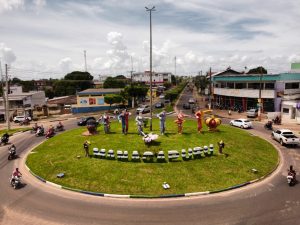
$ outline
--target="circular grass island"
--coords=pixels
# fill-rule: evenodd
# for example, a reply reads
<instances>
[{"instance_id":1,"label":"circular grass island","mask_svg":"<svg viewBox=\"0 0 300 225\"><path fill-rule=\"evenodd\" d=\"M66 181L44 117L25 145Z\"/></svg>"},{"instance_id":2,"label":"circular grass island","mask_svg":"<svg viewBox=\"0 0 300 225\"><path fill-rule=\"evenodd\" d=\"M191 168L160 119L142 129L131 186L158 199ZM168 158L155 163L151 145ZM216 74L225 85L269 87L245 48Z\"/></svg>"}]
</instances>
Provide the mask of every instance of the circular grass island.
<instances>
[{"instance_id":1,"label":"circular grass island","mask_svg":"<svg viewBox=\"0 0 300 225\"><path fill-rule=\"evenodd\" d=\"M104 134L103 126L98 127L99 134L87 137L82 135L86 128L82 127L57 135L41 144L28 155L26 163L32 172L48 181L70 188L101 193L132 195L142 195L153 196L219 190L256 179L269 173L276 167L278 160L278 154L275 148L268 142L241 129L223 125L219 126L219 132L209 132L205 126L202 133L198 134L196 120L186 120L184 124L183 135L177 134L177 126L172 118L168 118L166 125L167 130L165 135L161 136L150 146L145 145L141 136L138 136L134 120L129 121L129 134L123 135L121 131L121 124L116 121L111 123L111 134ZM202 155L201 158L184 160L181 157L173 161L167 159L168 150L177 150L180 154L182 149L193 148L199 146L207 146L214 144L214 154ZM94 147L114 150L116 155L117 150L129 151L129 161L96 158L92 156ZM158 152L164 150L166 161L158 162L156 158L151 162L147 161L131 161L131 152L137 149L141 155L146 151ZM90 141L90 158L84 156L83 143L86 139ZM159 134L159 120L153 119L153 133ZM223 154L219 154L217 144L222 139L225 143ZM164 190L162 185L166 181L172 188ZM59 173L65 173L64 178L56 178ZM143 131L149 134L149 126ZM253 169L258 171L253 174Z\"/></svg>"}]
</instances>

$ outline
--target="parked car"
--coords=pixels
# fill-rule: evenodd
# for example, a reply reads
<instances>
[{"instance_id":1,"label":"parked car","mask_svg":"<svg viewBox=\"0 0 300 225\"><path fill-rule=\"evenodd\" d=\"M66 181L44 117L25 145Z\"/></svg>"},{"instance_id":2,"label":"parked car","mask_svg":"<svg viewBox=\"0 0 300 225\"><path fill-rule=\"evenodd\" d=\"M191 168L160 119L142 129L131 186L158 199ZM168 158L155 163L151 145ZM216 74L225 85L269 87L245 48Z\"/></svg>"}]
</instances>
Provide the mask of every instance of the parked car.
<instances>
[{"instance_id":1,"label":"parked car","mask_svg":"<svg viewBox=\"0 0 300 225\"><path fill-rule=\"evenodd\" d=\"M186 103L183 104L183 109L190 109L191 108L190 104Z\"/></svg>"},{"instance_id":2,"label":"parked car","mask_svg":"<svg viewBox=\"0 0 300 225\"><path fill-rule=\"evenodd\" d=\"M31 121L31 117L27 116L15 116L13 119L14 122L17 123L24 122L26 118L27 119L30 121Z\"/></svg>"},{"instance_id":3,"label":"parked car","mask_svg":"<svg viewBox=\"0 0 300 225\"><path fill-rule=\"evenodd\" d=\"M87 121L92 120L93 120L97 121L95 117L84 117L80 118L80 119L77 123L78 126L86 126L87 125Z\"/></svg>"},{"instance_id":4,"label":"parked car","mask_svg":"<svg viewBox=\"0 0 300 225\"><path fill-rule=\"evenodd\" d=\"M164 103L160 102L158 102L155 104L155 108L163 108L164 107Z\"/></svg>"},{"instance_id":5,"label":"parked car","mask_svg":"<svg viewBox=\"0 0 300 225\"><path fill-rule=\"evenodd\" d=\"M141 113L140 112L144 114L145 113L149 113L150 111L150 106L148 105L142 105L138 107L136 111L137 114Z\"/></svg>"},{"instance_id":6,"label":"parked car","mask_svg":"<svg viewBox=\"0 0 300 225\"><path fill-rule=\"evenodd\" d=\"M247 115L247 117L254 117L254 118L258 116L258 109L251 109L246 111L248 112L246 113Z\"/></svg>"},{"instance_id":7,"label":"parked car","mask_svg":"<svg viewBox=\"0 0 300 225\"><path fill-rule=\"evenodd\" d=\"M277 141L283 146L284 145L292 145L297 146L300 142L299 138L291 131L287 129L279 129L272 132L272 138Z\"/></svg>"},{"instance_id":8,"label":"parked car","mask_svg":"<svg viewBox=\"0 0 300 225\"><path fill-rule=\"evenodd\" d=\"M195 99L191 98L188 100L189 105L190 104L195 104L196 103Z\"/></svg>"},{"instance_id":9,"label":"parked car","mask_svg":"<svg viewBox=\"0 0 300 225\"><path fill-rule=\"evenodd\" d=\"M246 119L234 119L236 120L231 120L230 123L231 126L234 126L239 127L243 129L248 128L252 128L252 124L251 121L250 121Z\"/></svg>"},{"instance_id":10,"label":"parked car","mask_svg":"<svg viewBox=\"0 0 300 225\"><path fill-rule=\"evenodd\" d=\"M160 99L164 99L166 97L164 95L160 95L159 97Z\"/></svg>"}]
</instances>

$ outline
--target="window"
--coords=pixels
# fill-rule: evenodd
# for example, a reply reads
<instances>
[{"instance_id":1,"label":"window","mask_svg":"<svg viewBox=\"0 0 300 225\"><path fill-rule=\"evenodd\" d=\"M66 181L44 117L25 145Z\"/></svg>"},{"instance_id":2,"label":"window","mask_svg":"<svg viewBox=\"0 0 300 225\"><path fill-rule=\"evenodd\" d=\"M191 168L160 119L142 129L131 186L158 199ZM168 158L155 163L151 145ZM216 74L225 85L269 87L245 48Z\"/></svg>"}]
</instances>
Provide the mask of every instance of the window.
<instances>
[{"instance_id":1,"label":"window","mask_svg":"<svg viewBox=\"0 0 300 225\"><path fill-rule=\"evenodd\" d=\"M289 108L283 108L283 113L289 114Z\"/></svg>"},{"instance_id":2,"label":"window","mask_svg":"<svg viewBox=\"0 0 300 225\"><path fill-rule=\"evenodd\" d=\"M274 90L275 86L274 83L265 83L265 89L268 90Z\"/></svg>"},{"instance_id":3,"label":"window","mask_svg":"<svg viewBox=\"0 0 300 225\"><path fill-rule=\"evenodd\" d=\"M236 83L235 85L235 89L246 89L246 83Z\"/></svg>"},{"instance_id":4,"label":"window","mask_svg":"<svg viewBox=\"0 0 300 225\"><path fill-rule=\"evenodd\" d=\"M227 83L227 88L234 89L234 83Z\"/></svg>"},{"instance_id":5,"label":"window","mask_svg":"<svg viewBox=\"0 0 300 225\"><path fill-rule=\"evenodd\" d=\"M226 84L227 83L222 82L221 84L221 88L225 88Z\"/></svg>"},{"instance_id":6,"label":"window","mask_svg":"<svg viewBox=\"0 0 300 225\"><path fill-rule=\"evenodd\" d=\"M248 83L248 89L260 89L260 83ZM263 84L261 85L262 87L263 89Z\"/></svg>"},{"instance_id":7,"label":"window","mask_svg":"<svg viewBox=\"0 0 300 225\"><path fill-rule=\"evenodd\" d=\"M299 89L299 83L297 82L298 83L295 82L293 83L285 83L285 89Z\"/></svg>"}]
</instances>

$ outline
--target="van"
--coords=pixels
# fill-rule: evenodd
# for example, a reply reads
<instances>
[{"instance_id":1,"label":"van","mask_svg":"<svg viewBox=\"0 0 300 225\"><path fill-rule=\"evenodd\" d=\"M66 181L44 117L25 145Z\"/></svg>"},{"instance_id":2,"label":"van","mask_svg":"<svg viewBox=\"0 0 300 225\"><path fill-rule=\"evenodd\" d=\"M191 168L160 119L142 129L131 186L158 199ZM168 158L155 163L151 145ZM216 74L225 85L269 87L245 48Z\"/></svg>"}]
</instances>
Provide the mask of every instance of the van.
<instances>
[{"instance_id":1,"label":"van","mask_svg":"<svg viewBox=\"0 0 300 225\"><path fill-rule=\"evenodd\" d=\"M258 109L251 109L249 110L248 110L246 114L247 114L247 117L254 117L254 118L258 116Z\"/></svg>"}]
</instances>

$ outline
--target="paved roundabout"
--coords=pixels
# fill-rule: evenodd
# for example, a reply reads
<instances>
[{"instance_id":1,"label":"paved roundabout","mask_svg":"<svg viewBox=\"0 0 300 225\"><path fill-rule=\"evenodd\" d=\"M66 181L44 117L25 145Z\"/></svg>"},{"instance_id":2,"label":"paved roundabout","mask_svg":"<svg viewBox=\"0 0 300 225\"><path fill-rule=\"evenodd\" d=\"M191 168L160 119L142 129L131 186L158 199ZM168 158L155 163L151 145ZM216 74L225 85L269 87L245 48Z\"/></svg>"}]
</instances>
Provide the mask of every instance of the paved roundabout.
<instances>
[{"instance_id":1,"label":"paved roundabout","mask_svg":"<svg viewBox=\"0 0 300 225\"><path fill-rule=\"evenodd\" d=\"M296 170L300 172L299 159L300 161L299 147L294 149L282 147L270 139L270 133L266 133L259 124L255 124L255 129L249 131L259 136L270 141L279 151L281 158L281 163L273 174L261 181L238 189L209 195L184 198L160 199L132 199L104 198L80 194L56 188L39 181L25 169L25 156L29 149L41 142L43 138L37 138L28 133L14 136L10 139L18 148L19 159L8 162L7 157L6 147L1 147L0 156L0 177L3 182L0 183L0 224L128 224L245 224L299 224L300 204L300 196L299 185L290 188L286 182L286 170L289 164L295 165ZM13 190L9 185L8 180L12 171L15 166L20 166L23 176L24 187L18 190ZM64 122L68 129L74 124L74 120Z\"/></svg>"}]
</instances>

